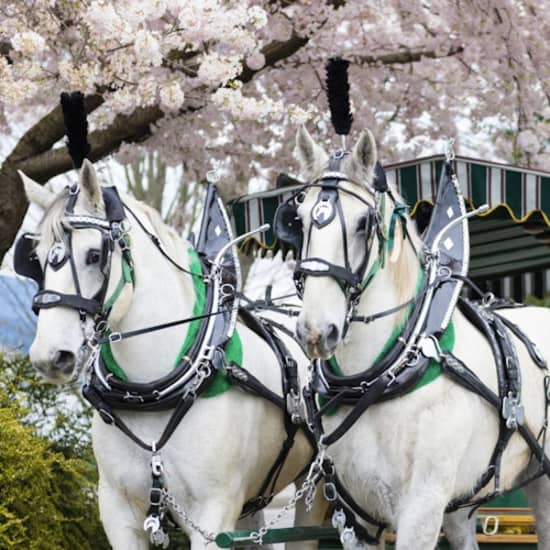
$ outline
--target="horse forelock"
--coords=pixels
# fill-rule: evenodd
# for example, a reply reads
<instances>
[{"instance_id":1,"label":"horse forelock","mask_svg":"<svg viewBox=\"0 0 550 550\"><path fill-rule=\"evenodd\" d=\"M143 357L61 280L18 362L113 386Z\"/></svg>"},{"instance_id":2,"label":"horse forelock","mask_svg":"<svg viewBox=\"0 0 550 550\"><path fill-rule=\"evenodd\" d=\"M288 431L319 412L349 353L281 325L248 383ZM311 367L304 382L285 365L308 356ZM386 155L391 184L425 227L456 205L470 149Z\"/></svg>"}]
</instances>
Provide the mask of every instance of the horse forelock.
<instances>
[{"instance_id":1,"label":"horse forelock","mask_svg":"<svg viewBox=\"0 0 550 550\"><path fill-rule=\"evenodd\" d=\"M40 235L41 235L39 244L37 248L48 250L55 241L61 241L65 232L71 228L64 222L66 209L69 193L65 188L54 200L45 212L39 224Z\"/></svg>"}]
</instances>

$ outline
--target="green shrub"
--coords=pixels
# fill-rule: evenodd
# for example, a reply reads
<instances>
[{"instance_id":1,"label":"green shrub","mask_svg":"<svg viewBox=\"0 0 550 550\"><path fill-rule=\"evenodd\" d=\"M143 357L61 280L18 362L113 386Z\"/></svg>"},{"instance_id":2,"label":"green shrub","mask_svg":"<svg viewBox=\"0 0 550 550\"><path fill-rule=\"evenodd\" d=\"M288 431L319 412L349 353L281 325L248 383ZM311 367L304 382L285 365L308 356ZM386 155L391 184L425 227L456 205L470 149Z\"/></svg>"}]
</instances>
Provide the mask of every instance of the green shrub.
<instances>
[{"instance_id":1,"label":"green shrub","mask_svg":"<svg viewBox=\"0 0 550 550\"><path fill-rule=\"evenodd\" d=\"M27 359L19 355L0 355L0 549L12 549L47 550L51 549L106 550L110 548L99 520L96 495L97 475L89 438L89 418L74 395L55 386L40 384L33 375Z\"/></svg>"}]
</instances>

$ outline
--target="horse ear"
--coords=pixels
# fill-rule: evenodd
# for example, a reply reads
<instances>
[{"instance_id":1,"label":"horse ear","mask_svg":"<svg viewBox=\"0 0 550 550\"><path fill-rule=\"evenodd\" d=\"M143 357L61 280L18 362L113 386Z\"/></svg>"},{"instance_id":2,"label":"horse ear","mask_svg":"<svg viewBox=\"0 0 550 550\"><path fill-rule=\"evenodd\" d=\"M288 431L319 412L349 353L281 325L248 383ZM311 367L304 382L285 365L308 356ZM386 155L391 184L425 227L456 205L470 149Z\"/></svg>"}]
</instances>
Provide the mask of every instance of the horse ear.
<instances>
[{"instance_id":1,"label":"horse ear","mask_svg":"<svg viewBox=\"0 0 550 550\"><path fill-rule=\"evenodd\" d=\"M93 209L99 209L103 204L102 192L97 177L96 171L92 163L88 159L84 159L80 173L80 185L81 189L84 193L84 195Z\"/></svg>"},{"instance_id":2,"label":"horse ear","mask_svg":"<svg viewBox=\"0 0 550 550\"><path fill-rule=\"evenodd\" d=\"M20 170L17 171L22 181L27 199L30 203L34 203L45 210L48 209L55 199L55 194L44 186L38 183L29 177Z\"/></svg>"},{"instance_id":3,"label":"horse ear","mask_svg":"<svg viewBox=\"0 0 550 550\"><path fill-rule=\"evenodd\" d=\"M316 144L303 124L297 131L295 153L300 164L300 172L308 179L312 179L320 173L325 167L328 161L328 156L321 146Z\"/></svg>"},{"instance_id":4,"label":"horse ear","mask_svg":"<svg viewBox=\"0 0 550 550\"><path fill-rule=\"evenodd\" d=\"M353 179L358 182L365 182L370 184L373 178L374 170L377 160L377 147L373 136L369 129L362 130L362 132L352 152L350 160L351 165L350 168L353 174Z\"/></svg>"}]
</instances>

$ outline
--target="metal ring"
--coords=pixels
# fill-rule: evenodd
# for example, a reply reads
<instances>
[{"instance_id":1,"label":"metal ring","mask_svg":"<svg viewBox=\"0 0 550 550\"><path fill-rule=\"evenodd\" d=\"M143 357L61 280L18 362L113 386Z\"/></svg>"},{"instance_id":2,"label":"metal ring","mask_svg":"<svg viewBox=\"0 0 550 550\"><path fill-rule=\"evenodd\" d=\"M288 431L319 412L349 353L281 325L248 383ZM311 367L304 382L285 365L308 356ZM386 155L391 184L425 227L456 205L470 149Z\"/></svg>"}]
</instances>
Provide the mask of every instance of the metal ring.
<instances>
[{"instance_id":1,"label":"metal ring","mask_svg":"<svg viewBox=\"0 0 550 550\"><path fill-rule=\"evenodd\" d=\"M499 529L499 520L498 516L491 515L487 515L484 520L482 524L482 530L485 535L492 536L497 534ZM492 520L494 522L492 528L489 527Z\"/></svg>"}]
</instances>

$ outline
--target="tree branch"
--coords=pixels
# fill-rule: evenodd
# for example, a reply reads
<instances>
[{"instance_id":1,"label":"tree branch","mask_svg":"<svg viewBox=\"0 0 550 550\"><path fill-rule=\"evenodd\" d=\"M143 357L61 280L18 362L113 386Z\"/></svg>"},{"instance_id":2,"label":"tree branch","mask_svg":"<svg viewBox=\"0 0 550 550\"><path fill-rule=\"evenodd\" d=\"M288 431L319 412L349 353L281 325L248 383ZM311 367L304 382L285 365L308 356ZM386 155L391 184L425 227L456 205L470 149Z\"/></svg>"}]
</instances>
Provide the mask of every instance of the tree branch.
<instances>
[{"instance_id":1,"label":"tree branch","mask_svg":"<svg viewBox=\"0 0 550 550\"><path fill-rule=\"evenodd\" d=\"M463 52L464 46L452 46L447 52L440 54L433 50L427 50L423 49L415 51L409 50L405 50L383 54L377 54L357 56L352 56L350 60L359 64L379 65L406 64L421 61L423 58L436 59L454 56Z\"/></svg>"}]
</instances>

